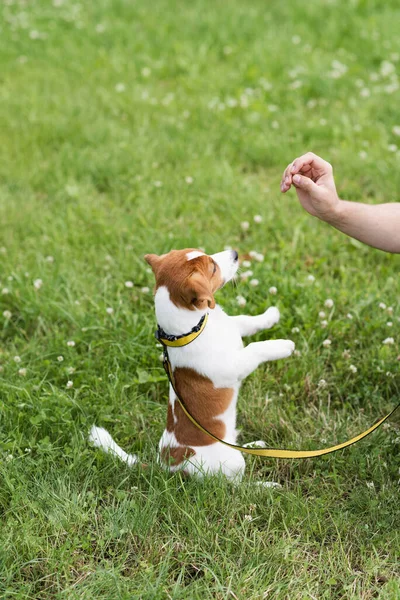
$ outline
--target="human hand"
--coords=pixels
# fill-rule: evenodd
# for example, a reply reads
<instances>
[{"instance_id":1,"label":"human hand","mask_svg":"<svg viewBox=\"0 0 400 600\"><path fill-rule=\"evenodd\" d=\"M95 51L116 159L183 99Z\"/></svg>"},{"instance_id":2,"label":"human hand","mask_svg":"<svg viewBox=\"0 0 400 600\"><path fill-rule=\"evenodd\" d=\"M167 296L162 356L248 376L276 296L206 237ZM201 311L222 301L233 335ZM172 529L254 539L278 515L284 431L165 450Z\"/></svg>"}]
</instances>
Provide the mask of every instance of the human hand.
<instances>
[{"instance_id":1,"label":"human hand","mask_svg":"<svg viewBox=\"0 0 400 600\"><path fill-rule=\"evenodd\" d=\"M298 198L304 209L308 211L311 215L316 216L324 221L331 222L337 218L341 202L338 197L333 176L332 165L313 153L309 152L291 162L284 172L281 183L281 190L284 194L290 189L292 184L295 186Z\"/></svg>"}]
</instances>

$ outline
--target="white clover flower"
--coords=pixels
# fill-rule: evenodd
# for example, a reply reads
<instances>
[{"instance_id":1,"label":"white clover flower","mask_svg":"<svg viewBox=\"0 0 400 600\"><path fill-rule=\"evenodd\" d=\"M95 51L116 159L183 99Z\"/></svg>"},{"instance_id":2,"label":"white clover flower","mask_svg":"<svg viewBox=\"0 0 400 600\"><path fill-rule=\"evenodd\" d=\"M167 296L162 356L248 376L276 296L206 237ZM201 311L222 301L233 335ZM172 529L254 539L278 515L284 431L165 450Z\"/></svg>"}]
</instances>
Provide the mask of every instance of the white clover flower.
<instances>
[{"instance_id":1,"label":"white clover flower","mask_svg":"<svg viewBox=\"0 0 400 600\"><path fill-rule=\"evenodd\" d=\"M392 133L397 136L400 136L400 126L394 126L392 129Z\"/></svg>"},{"instance_id":2,"label":"white clover flower","mask_svg":"<svg viewBox=\"0 0 400 600\"><path fill-rule=\"evenodd\" d=\"M380 304L379 302L379 308L383 309L384 311L386 308L386 303L385 305L382 301Z\"/></svg>"},{"instance_id":3,"label":"white clover flower","mask_svg":"<svg viewBox=\"0 0 400 600\"><path fill-rule=\"evenodd\" d=\"M324 319L326 317L326 313L324 311L320 311L318 314L318 315L320 319Z\"/></svg>"},{"instance_id":4,"label":"white clover flower","mask_svg":"<svg viewBox=\"0 0 400 600\"><path fill-rule=\"evenodd\" d=\"M294 349L294 354L296 357L300 357L301 355L301 351L296 349L295 351Z\"/></svg>"},{"instance_id":5,"label":"white clover flower","mask_svg":"<svg viewBox=\"0 0 400 600\"><path fill-rule=\"evenodd\" d=\"M112 314L114 313L114 309L111 307L107 307L106 310L107 314L111 315Z\"/></svg>"},{"instance_id":6,"label":"white clover flower","mask_svg":"<svg viewBox=\"0 0 400 600\"><path fill-rule=\"evenodd\" d=\"M374 482L370 481L372 482L366 482L367 487L370 489L375 489L375 487Z\"/></svg>"},{"instance_id":7,"label":"white clover flower","mask_svg":"<svg viewBox=\"0 0 400 600\"><path fill-rule=\"evenodd\" d=\"M193 181L193 177L189 176L187 176L186 175L185 180L188 185L191 185L192 184L194 180Z\"/></svg>"},{"instance_id":8,"label":"white clover flower","mask_svg":"<svg viewBox=\"0 0 400 600\"><path fill-rule=\"evenodd\" d=\"M0 254L6 254L7 252L7 251L6 247L2 246L0 248Z\"/></svg>"},{"instance_id":9,"label":"white clover flower","mask_svg":"<svg viewBox=\"0 0 400 600\"><path fill-rule=\"evenodd\" d=\"M126 281L124 285L125 285L125 287L130 289L134 287L134 285L132 281Z\"/></svg>"},{"instance_id":10,"label":"white clover flower","mask_svg":"<svg viewBox=\"0 0 400 600\"><path fill-rule=\"evenodd\" d=\"M279 129L280 125L279 127L279 122L276 120L275 120L271 122L271 127L274 129Z\"/></svg>"},{"instance_id":11,"label":"white clover flower","mask_svg":"<svg viewBox=\"0 0 400 600\"><path fill-rule=\"evenodd\" d=\"M12 315L12 314L9 310L5 310L3 313L4 318L7 319L11 319Z\"/></svg>"},{"instance_id":12,"label":"white clover flower","mask_svg":"<svg viewBox=\"0 0 400 600\"><path fill-rule=\"evenodd\" d=\"M300 331L301 330L297 327L293 327L291 330L292 333L299 333Z\"/></svg>"},{"instance_id":13,"label":"white clover flower","mask_svg":"<svg viewBox=\"0 0 400 600\"><path fill-rule=\"evenodd\" d=\"M359 152L359 155L360 159L365 160L368 156L367 152L363 150Z\"/></svg>"},{"instance_id":14,"label":"white clover flower","mask_svg":"<svg viewBox=\"0 0 400 600\"><path fill-rule=\"evenodd\" d=\"M150 288L146 286L145 286L141 288L141 292L144 294L146 294L150 292Z\"/></svg>"},{"instance_id":15,"label":"white clover flower","mask_svg":"<svg viewBox=\"0 0 400 600\"><path fill-rule=\"evenodd\" d=\"M332 299L328 299L324 302L324 306L328 308L332 308L334 305L334 301Z\"/></svg>"},{"instance_id":16,"label":"white clover flower","mask_svg":"<svg viewBox=\"0 0 400 600\"><path fill-rule=\"evenodd\" d=\"M242 266L246 268L252 267L251 266L251 261L247 260L245 260L242 262Z\"/></svg>"},{"instance_id":17,"label":"white clover flower","mask_svg":"<svg viewBox=\"0 0 400 600\"><path fill-rule=\"evenodd\" d=\"M315 277L311 274L307 276L307 280L312 283L315 281Z\"/></svg>"},{"instance_id":18,"label":"white clover flower","mask_svg":"<svg viewBox=\"0 0 400 600\"><path fill-rule=\"evenodd\" d=\"M106 28L104 24L100 23L96 25L95 30L98 33L104 33L104 32Z\"/></svg>"},{"instance_id":19,"label":"white clover flower","mask_svg":"<svg viewBox=\"0 0 400 600\"><path fill-rule=\"evenodd\" d=\"M353 373L357 373L357 367L355 365L351 364L350 366L349 364L349 370Z\"/></svg>"},{"instance_id":20,"label":"white clover flower","mask_svg":"<svg viewBox=\"0 0 400 600\"><path fill-rule=\"evenodd\" d=\"M1 292L3 294L1 295L5 295L9 294L9 289L7 288L3 288Z\"/></svg>"},{"instance_id":21,"label":"white clover flower","mask_svg":"<svg viewBox=\"0 0 400 600\"><path fill-rule=\"evenodd\" d=\"M236 297L237 304L241 307L244 307L246 304L246 300L242 295L241 297L240 295Z\"/></svg>"},{"instance_id":22,"label":"white clover flower","mask_svg":"<svg viewBox=\"0 0 400 600\"><path fill-rule=\"evenodd\" d=\"M393 323L389 321L390 322L388 322L385 324L389 327L392 327L393 325Z\"/></svg>"},{"instance_id":23,"label":"white clover flower","mask_svg":"<svg viewBox=\"0 0 400 600\"><path fill-rule=\"evenodd\" d=\"M35 290L39 290L42 287L43 283L42 279L35 279L33 283Z\"/></svg>"},{"instance_id":24,"label":"white clover flower","mask_svg":"<svg viewBox=\"0 0 400 600\"><path fill-rule=\"evenodd\" d=\"M158 188L162 187L162 182L158 180L157 180L153 182L153 185Z\"/></svg>"},{"instance_id":25,"label":"white clover flower","mask_svg":"<svg viewBox=\"0 0 400 600\"><path fill-rule=\"evenodd\" d=\"M8 454L10 455L7 455L6 460L7 462L11 462L13 459L14 458L12 454Z\"/></svg>"},{"instance_id":26,"label":"white clover flower","mask_svg":"<svg viewBox=\"0 0 400 600\"><path fill-rule=\"evenodd\" d=\"M278 290L277 289L275 286L273 286L269 288L269 293L272 295L276 295Z\"/></svg>"},{"instance_id":27,"label":"white clover flower","mask_svg":"<svg viewBox=\"0 0 400 600\"><path fill-rule=\"evenodd\" d=\"M387 308L387 310L388 314L392 315L393 313L393 306L392 308L391 306Z\"/></svg>"},{"instance_id":28,"label":"white clover flower","mask_svg":"<svg viewBox=\"0 0 400 600\"><path fill-rule=\"evenodd\" d=\"M143 67L145 68L142 68L141 73L143 77L147 78L149 77L151 73L151 69L147 67Z\"/></svg>"},{"instance_id":29,"label":"white clover flower","mask_svg":"<svg viewBox=\"0 0 400 600\"><path fill-rule=\"evenodd\" d=\"M45 259L45 261L51 264L54 263L54 257L49 255L49 257L48 255Z\"/></svg>"},{"instance_id":30,"label":"white clover flower","mask_svg":"<svg viewBox=\"0 0 400 600\"><path fill-rule=\"evenodd\" d=\"M301 43L301 37L297 35L293 35L291 40L294 45L297 45Z\"/></svg>"},{"instance_id":31,"label":"white clover flower","mask_svg":"<svg viewBox=\"0 0 400 600\"><path fill-rule=\"evenodd\" d=\"M126 88L125 84L120 82L115 85L115 91L118 93L123 93L126 89Z\"/></svg>"},{"instance_id":32,"label":"white clover flower","mask_svg":"<svg viewBox=\"0 0 400 600\"><path fill-rule=\"evenodd\" d=\"M327 383L325 379L321 379L318 383L318 387L322 389L324 389L327 385Z\"/></svg>"},{"instance_id":33,"label":"white clover flower","mask_svg":"<svg viewBox=\"0 0 400 600\"><path fill-rule=\"evenodd\" d=\"M18 370L18 374L21 376L26 376L27 372L27 369L26 368L22 368Z\"/></svg>"},{"instance_id":34,"label":"white clover flower","mask_svg":"<svg viewBox=\"0 0 400 600\"><path fill-rule=\"evenodd\" d=\"M326 320L322 320L320 324L322 328L326 328L328 324L328 321Z\"/></svg>"},{"instance_id":35,"label":"white clover flower","mask_svg":"<svg viewBox=\"0 0 400 600\"><path fill-rule=\"evenodd\" d=\"M346 359L350 359L351 358L351 354L349 350L348 351L347 349L343 351L342 356L342 357Z\"/></svg>"},{"instance_id":36,"label":"white clover flower","mask_svg":"<svg viewBox=\"0 0 400 600\"><path fill-rule=\"evenodd\" d=\"M394 344L394 338L390 337L387 338L381 343L386 345L390 345Z\"/></svg>"},{"instance_id":37,"label":"white clover flower","mask_svg":"<svg viewBox=\"0 0 400 600\"><path fill-rule=\"evenodd\" d=\"M398 148L396 144L389 144L388 146L388 150L391 152L396 152Z\"/></svg>"},{"instance_id":38,"label":"white clover flower","mask_svg":"<svg viewBox=\"0 0 400 600\"><path fill-rule=\"evenodd\" d=\"M365 98L370 97L371 94L369 89L367 88L362 88L360 92L360 96Z\"/></svg>"},{"instance_id":39,"label":"white clover flower","mask_svg":"<svg viewBox=\"0 0 400 600\"><path fill-rule=\"evenodd\" d=\"M254 222L258 224L262 222L263 219L261 215L255 215L253 218Z\"/></svg>"},{"instance_id":40,"label":"white clover flower","mask_svg":"<svg viewBox=\"0 0 400 600\"><path fill-rule=\"evenodd\" d=\"M71 340L67 341L67 346L70 347L74 347L75 345L75 341Z\"/></svg>"},{"instance_id":41,"label":"white clover flower","mask_svg":"<svg viewBox=\"0 0 400 600\"><path fill-rule=\"evenodd\" d=\"M73 381L69 380L68 379L66 386L67 389L69 389L73 387Z\"/></svg>"},{"instance_id":42,"label":"white clover flower","mask_svg":"<svg viewBox=\"0 0 400 600\"><path fill-rule=\"evenodd\" d=\"M383 77L387 77L395 73L396 72L396 68L394 64L389 61L385 60L381 62L380 71L380 72Z\"/></svg>"},{"instance_id":43,"label":"white clover flower","mask_svg":"<svg viewBox=\"0 0 400 600\"><path fill-rule=\"evenodd\" d=\"M257 255L258 254L257 251L253 250L252 249L249 253L249 256L254 259L255 259L255 258Z\"/></svg>"},{"instance_id":44,"label":"white clover flower","mask_svg":"<svg viewBox=\"0 0 400 600\"><path fill-rule=\"evenodd\" d=\"M241 225L241 229L244 231L247 231L248 230L250 225L248 221L244 221L239 225Z\"/></svg>"},{"instance_id":45,"label":"white clover flower","mask_svg":"<svg viewBox=\"0 0 400 600\"><path fill-rule=\"evenodd\" d=\"M251 286L255 287L259 285L259 280L257 279L251 279L249 283L250 283Z\"/></svg>"},{"instance_id":46,"label":"white clover flower","mask_svg":"<svg viewBox=\"0 0 400 600\"><path fill-rule=\"evenodd\" d=\"M40 38L40 32L39 32L36 30L31 30L29 34L30 39L35 40Z\"/></svg>"},{"instance_id":47,"label":"white clover flower","mask_svg":"<svg viewBox=\"0 0 400 600\"><path fill-rule=\"evenodd\" d=\"M256 255L254 257L257 262L263 262L264 260L264 255L260 253L256 253Z\"/></svg>"},{"instance_id":48,"label":"white clover flower","mask_svg":"<svg viewBox=\"0 0 400 600\"><path fill-rule=\"evenodd\" d=\"M323 118L322 117L319 121L320 125L324 126L327 125L327 120Z\"/></svg>"},{"instance_id":49,"label":"white clover flower","mask_svg":"<svg viewBox=\"0 0 400 600\"><path fill-rule=\"evenodd\" d=\"M21 362L21 360L20 356L14 356L14 359L13 359L16 364L17 362L17 364Z\"/></svg>"},{"instance_id":50,"label":"white clover flower","mask_svg":"<svg viewBox=\"0 0 400 600\"><path fill-rule=\"evenodd\" d=\"M73 367L68 367L66 370L69 375L72 375L75 371L76 369Z\"/></svg>"},{"instance_id":51,"label":"white clover flower","mask_svg":"<svg viewBox=\"0 0 400 600\"><path fill-rule=\"evenodd\" d=\"M249 270L242 272L240 275L241 280L245 281L246 280L253 275L253 271L252 270Z\"/></svg>"},{"instance_id":52,"label":"white clover flower","mask_svg":"<svg viewBox=\"0 0 400 600\"><path fill-rule=\"evenodd\" d=\"M60 355L57 357L57 361L59 362L63 362L64 358L62 355Z\"/></svg>"},{"instance_id":53,"label":"white clover flower","mask_svg":"<svg viewBox=\"0 0 400 600\"><path fill-rule=\"evenodd\" d=\"M331 340L329 339L325 339L322 344L323 346L327 348L328 347L331 345Z\"/></svg>"},{"instance_id":54,"label":"white clover flower","mask_svg":"<svg viewBox=\"0 0 400 600\"><path fill-rule=\"evenodd\" d=\"M349 320L353 319L353 315L350 313L349 313L346 315Z\"/></svg>"},{"instance_id":55,"label":"white clover flower","mask_svg":"<svg viewBox=\"0 0 400 600\"><path fill-rule=\"evenodd\" d=\"M253 517L250 515L245 515L244 518L244 520L249 522L253 521Z\"/></svg>"}]
</instances>

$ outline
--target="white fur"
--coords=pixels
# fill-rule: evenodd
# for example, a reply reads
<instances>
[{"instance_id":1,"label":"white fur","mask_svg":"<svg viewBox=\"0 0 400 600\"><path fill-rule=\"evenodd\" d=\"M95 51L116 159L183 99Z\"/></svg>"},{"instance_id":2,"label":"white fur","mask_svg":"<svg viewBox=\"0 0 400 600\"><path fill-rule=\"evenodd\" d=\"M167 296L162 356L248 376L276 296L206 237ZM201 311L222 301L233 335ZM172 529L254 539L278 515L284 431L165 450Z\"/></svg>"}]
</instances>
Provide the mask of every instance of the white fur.
<instances>
[{"instance_id":1,"label":"white fur","mask_svg":"<svg viewBox=\"0 0 400 600\"><path fill-rule=\"evenodd\" d=\"M204 255L204 253L199 251L192 251L188 253L187 252L187 257L188 261L189 261L200 256Z\"/></svg>"},{"instance_id":2,"label":"white fur","mask_svg":"<svg viewBox=\"0 0 400 600\"><path fill-rule=\"evenodd\" d=\"M236 444L237 439L236 420L236 407L241 381L250 374L263 362L289 357L295 349L294 343L289 340L270 340L252 343L245 347L241 338L271 327L279 321L279 310L272 306L262 314L254 317L244 315L229 317L218 304L214 309L200 310L189 310L177 307L170 299L167 287L160 287L155 294L155 306L157 322L168 334L180 335L188 332L197 324L204 313L209 312L208 323L200 336L187 346L177 348L169 347L168 351L172 369L179 367L187 367L210 379L215 388L232 388L234 392L232 400L226 412L217 417L225 423L226 432L224 440ZM241 452L217 442L206 446L192 447L195 453L190 459L175 467L169 467L172 471L181 470L197 476L221 472L229 479L239 481L245 472L245 461ZM236 253L225 251L211 256L220 267L224 283L234 277L238 266ZM107 432L94 427L93 429L106 433L109 437L91 436L92 442L128 462L128 455L115 444ZM179 446L174 434L165 430L159 443L159 448ZM169 400L173 411L176 400L175 393L170 385ZM193 252L189 252L188 260L195 257ZM264 442L253 442L259 446ZM137 458L133 457L135 463Z\"/></svg>"},{"instance_id":3,"label":"white fur","mask_svg":"<svg viewBox=\"0 0 400 600\"><path fill-rule=\"evenodd\" d=\"M127 454L123 449L119 447L108 432L103 428L92 426L92 427L89 433L89 441L95 446L101 448L105 451L118 457L124 462L131 466L138 462L138 457L134 455Z\"/></svg>"}]
</instances>

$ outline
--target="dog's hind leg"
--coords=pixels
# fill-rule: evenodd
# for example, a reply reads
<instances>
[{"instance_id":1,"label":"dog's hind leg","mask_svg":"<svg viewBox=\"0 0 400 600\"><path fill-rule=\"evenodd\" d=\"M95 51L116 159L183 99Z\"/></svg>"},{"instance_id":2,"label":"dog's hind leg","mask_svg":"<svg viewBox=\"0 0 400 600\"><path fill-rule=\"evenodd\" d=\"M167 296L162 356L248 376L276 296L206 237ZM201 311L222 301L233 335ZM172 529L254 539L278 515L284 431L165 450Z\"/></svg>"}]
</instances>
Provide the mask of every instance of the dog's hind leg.
<instances>
[{"instance_id":1,"label":"dog's hind leg","mask_svg":"<svg viewBox=\"0 0 400 600\"><path fill-rule=\"evenodd\" d=\"M132 466L138 462L138 457L127 453L116 443L108 432L104 429L93 425L89 433L89 441L95 446L102 449L104 452L112 454L119 458L130 466Z\"/></svg>"}]
</instances>

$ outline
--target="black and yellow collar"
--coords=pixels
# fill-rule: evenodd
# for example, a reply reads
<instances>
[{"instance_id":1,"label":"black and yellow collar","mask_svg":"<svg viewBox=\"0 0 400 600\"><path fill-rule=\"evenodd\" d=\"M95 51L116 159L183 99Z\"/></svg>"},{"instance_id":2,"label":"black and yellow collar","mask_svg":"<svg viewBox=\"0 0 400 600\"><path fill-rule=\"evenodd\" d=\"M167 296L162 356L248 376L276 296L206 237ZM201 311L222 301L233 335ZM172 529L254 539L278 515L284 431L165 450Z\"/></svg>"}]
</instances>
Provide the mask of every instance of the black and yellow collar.
<instances>
[{"instance_id":1,"label":"black and yellow collar","mask_svg":"<svg viewBox=\"0 0 400 600\"><path fill-rule=\"evenodd\" d=\"M167 334L159 325L155 335L158 340L165 346L172 347L182 347L187 345L194 341L197 337L201 334L205 327L208 319L209 314L207 313L202 316L202 317L197 325L191 329L188 333L176 336Z\"/></svg>"}]
</instances>

